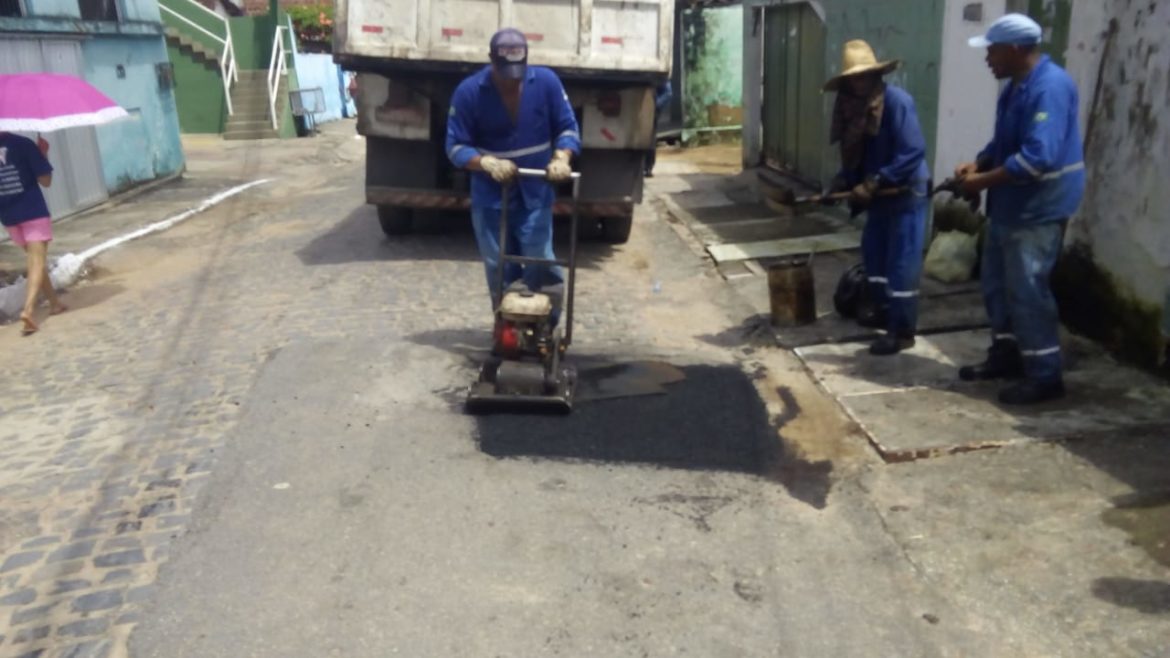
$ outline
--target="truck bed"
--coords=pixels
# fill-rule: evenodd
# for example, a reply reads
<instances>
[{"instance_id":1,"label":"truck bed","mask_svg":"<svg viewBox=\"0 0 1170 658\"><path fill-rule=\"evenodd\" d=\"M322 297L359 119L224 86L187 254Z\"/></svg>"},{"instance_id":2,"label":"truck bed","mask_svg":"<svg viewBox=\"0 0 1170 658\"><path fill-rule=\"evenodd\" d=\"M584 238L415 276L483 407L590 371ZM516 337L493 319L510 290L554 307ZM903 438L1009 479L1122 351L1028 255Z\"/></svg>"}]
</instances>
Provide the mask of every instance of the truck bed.
<instances>
[{"instance_id":1,"label":"truck bed","mask_svg":"<svg viewBox=\"0 0 1170 658\"><path fill-rule=\"evenodd\" d=\"M490 36L504 25L524 31L529 41L531 64L553 67L564 74L628 77L664 76L670 72L674 0L641 0L634 2L607 0L336 0L334 51L336 61L350 69L363 70L443 66L457 69L486 64Z\"/></svg>"}]
</instances>

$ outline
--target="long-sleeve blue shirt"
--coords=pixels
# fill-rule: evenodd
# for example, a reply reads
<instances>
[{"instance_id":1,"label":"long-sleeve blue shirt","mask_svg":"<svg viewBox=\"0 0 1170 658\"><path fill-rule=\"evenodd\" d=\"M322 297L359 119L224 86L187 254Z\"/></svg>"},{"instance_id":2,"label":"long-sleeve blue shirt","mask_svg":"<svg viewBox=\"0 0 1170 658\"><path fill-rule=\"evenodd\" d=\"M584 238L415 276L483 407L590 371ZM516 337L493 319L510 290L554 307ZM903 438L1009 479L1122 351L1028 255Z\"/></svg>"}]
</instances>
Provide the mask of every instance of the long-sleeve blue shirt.
<instances>
[{"instance_id":1,"label":"long-sleeve blue shirt","mask_svg":"<svg viewBox=\"0 0 1170 658\"><path fill-rule=\"evenodd\" d=\"M841 176L851 187L873 176L878 176L880 187L909 187L912 193L894 197L875 197L869 209L871 214L886 214L904 210L914 203L914 197L926 196L930 175L925 161L926 145L912 97L900 87L886 84L881 124L877 135L867 137L862 165L855 171L841 171Z\"/></svg>"},{"instance_id":2,"label":"long-sleeve blue shirt","mask_svg":"<svg viewBox=\"0 0 1170 658\"><path fill-rule=\"evenodd\" d=\"M1078 92L1071 76L1045 56L1023 82L1008 84L999 97L994 138L977 158L983 170L1006 167L1014 182L989 189L988 212L991 221L1007 225L1027 225L1067 219L1075 212L1083 196L1085 181L1083 150L1078 121Z\"/></svg>"},{"instance_id":3,"label":"long-sleeve blue shirt","mask_svg":"<svg viewBox=\"0 0 1170 658\"><path fill-rule=\"evenodd\" d=\"M580 141L578 124L562 84L557 75L547 68L528 66L522 90L517 120L513 121L493 83L490 66L466 78L454 91L449 112L446 139L446 153L454 166L464 169L475 155L489 155L514 161L521 168L546 169L555 148L580 153ZM513 186L509 205L533 209L552 206L555 196L552 186L540 179L524 178ZM473 172L471 178L471 201L474 206L498 209L501 205L501 187L483 172Z\"/></svg>"}]
</instances>

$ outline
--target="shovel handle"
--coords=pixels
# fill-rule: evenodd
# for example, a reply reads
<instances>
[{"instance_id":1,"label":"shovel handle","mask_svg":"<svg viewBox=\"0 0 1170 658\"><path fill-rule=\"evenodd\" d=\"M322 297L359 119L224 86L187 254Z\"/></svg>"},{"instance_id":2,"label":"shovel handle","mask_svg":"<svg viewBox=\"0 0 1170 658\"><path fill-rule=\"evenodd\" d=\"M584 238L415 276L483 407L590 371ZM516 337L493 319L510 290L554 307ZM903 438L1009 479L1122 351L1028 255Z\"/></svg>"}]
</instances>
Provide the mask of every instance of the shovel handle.
<instances>
[{"instance_id":1,"label":"shovel handle","mask_svg":"<svg viewBox=\"0 0 1170 658\"><path fill-rule=\"evenodd\" d=\"M794 204L817 203L828 201L838 202L847 200L851 196L851 191L844 191L825 194L821 194L804 197L798 197L793 200ZM908 192L910 188L904 187L895 187L893 188L881 188L875 192L874 197L890 197L902 195Z\"/></svg>"}]
</instances>

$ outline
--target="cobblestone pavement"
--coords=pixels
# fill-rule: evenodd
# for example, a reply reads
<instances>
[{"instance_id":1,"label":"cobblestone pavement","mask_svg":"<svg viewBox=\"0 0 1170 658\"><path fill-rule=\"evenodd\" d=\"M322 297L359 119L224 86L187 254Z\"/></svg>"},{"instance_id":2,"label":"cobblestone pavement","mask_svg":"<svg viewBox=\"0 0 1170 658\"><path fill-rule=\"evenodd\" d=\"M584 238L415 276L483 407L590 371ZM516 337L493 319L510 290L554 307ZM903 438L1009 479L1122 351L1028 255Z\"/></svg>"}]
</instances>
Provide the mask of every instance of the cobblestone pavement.
<instances>
[{"instance_id":1,"label":"cobblestone pavement","mask_svg":"<svg viewBox=\"0 0 1170 658\"><path fill-rule=\"evenodd\" d=\"M489 319L482 274L470 233L463 225L446 233L384 241L370 207L362 205L360 143L335 129L317 142L265 143L227 156L210 147L192 167L207 166L227 180L276 176L273 184L241 195L173 230L115 250L95 263L96 276L65 296L73 311L47 320L37 336L22 339L11 325L0 332L5 374L0 411L0 656L83 657L126 656L127 638L143 614L160 566L185 525L261 364L276 350L299 341L374 335L390 340L429 335L438 343L483 344ZM578 302L579 347L644 353L689 351L722 354L723 348L693 338L695 328L721 332L727 320L707 298L718 285L651 209L640 215L633 243L622 248L585 244ZM690 326L685 334L668 330L683 317ZM309 178L309 171L323 172L325 180Z\"/></svg>"}]
</instances>

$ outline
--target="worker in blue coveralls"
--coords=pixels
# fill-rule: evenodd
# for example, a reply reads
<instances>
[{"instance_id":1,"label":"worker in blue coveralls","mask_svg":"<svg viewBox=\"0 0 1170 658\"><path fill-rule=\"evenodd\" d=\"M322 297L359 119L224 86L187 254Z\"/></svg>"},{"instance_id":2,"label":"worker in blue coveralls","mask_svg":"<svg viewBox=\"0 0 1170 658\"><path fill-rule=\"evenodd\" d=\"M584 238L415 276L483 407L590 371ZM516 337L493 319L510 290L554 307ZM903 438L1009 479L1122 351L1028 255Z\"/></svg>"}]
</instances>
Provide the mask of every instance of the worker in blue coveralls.
<instances>
[{"instance_id":1,"label":"worker in blue coveralls","mask_svg":"<svg viewBox=\"0 0 1170 658\"><path fill-rule=\"evenodd\" d=\"M918 310L918 289L922 263L929 177L925 160L926 145L912 98L904 89L883 82L883 76L898 67L898 61L879 62L867 42L855 40L845 43L841 73L824 84L825 91L837 92L832 119L830 142L840 144L842 168L831 186L832 191L851 190L849 202L855 208L868 210L862 238L863 263L868 281L869 298L875 302L876 313L858 319L863 324L888 330L869 347L871 355L893 355L914 345ZM900 193L879 192L890 188L902 188Z\"/></svg>"},{"instance_id":2,"label":"worker in blue coveralls","mask_svg":"<svg viewBox=\"0 0 1170 658\"><path fill-rule=\"evenodd\" d=\"M999 96L994 137L973 163L959 165L955 175L962 178L962 193L973 196L988 189L987 210L989 225L982 256L981 286L994 337L985 362L960 368L962 380L1024 379L1000 391L999 400L1006 404L1034 404L1064 396L1058 309L1050 287L1050 276L1061 250L1065 225L1082 200L1085 181L1082 143L1078 123L1078 92L1072 77L1038 50L1043 30L1033 19L1020 14L1008 14L992 24L986 35L970 39L970 46L987 49L986 61L996 79L1009 81Z\"/></svg>"},{"instance_id":3,"label":"worker in blue coveralls","mask_svg":"<svg viewBox=\"0 0 1170 658\"><path fill-rule=\"evenodd\" d=\"M518 168L546 169L548 181L555 183L571 179L571 158L581 150L578 124L564 88L556 74L545 67L528 66L528 46L524 34L508 27L497 32L490 40L490 65L462 81L453 94L448 120L445 151L454 166L471 171L471 214L476 239L484 264L494 309L504 291L497 290L496 274L499 257L499 226L501 206L507 202L509 231L507 253L553 260L553 221L554 187L544 180L531 178L518 179ZM504 287L522 279L532 291L564 282L564 274L558 267L506 265ZM508 199L501 197L507 183Z\"/></svg>"}]
</instances>

